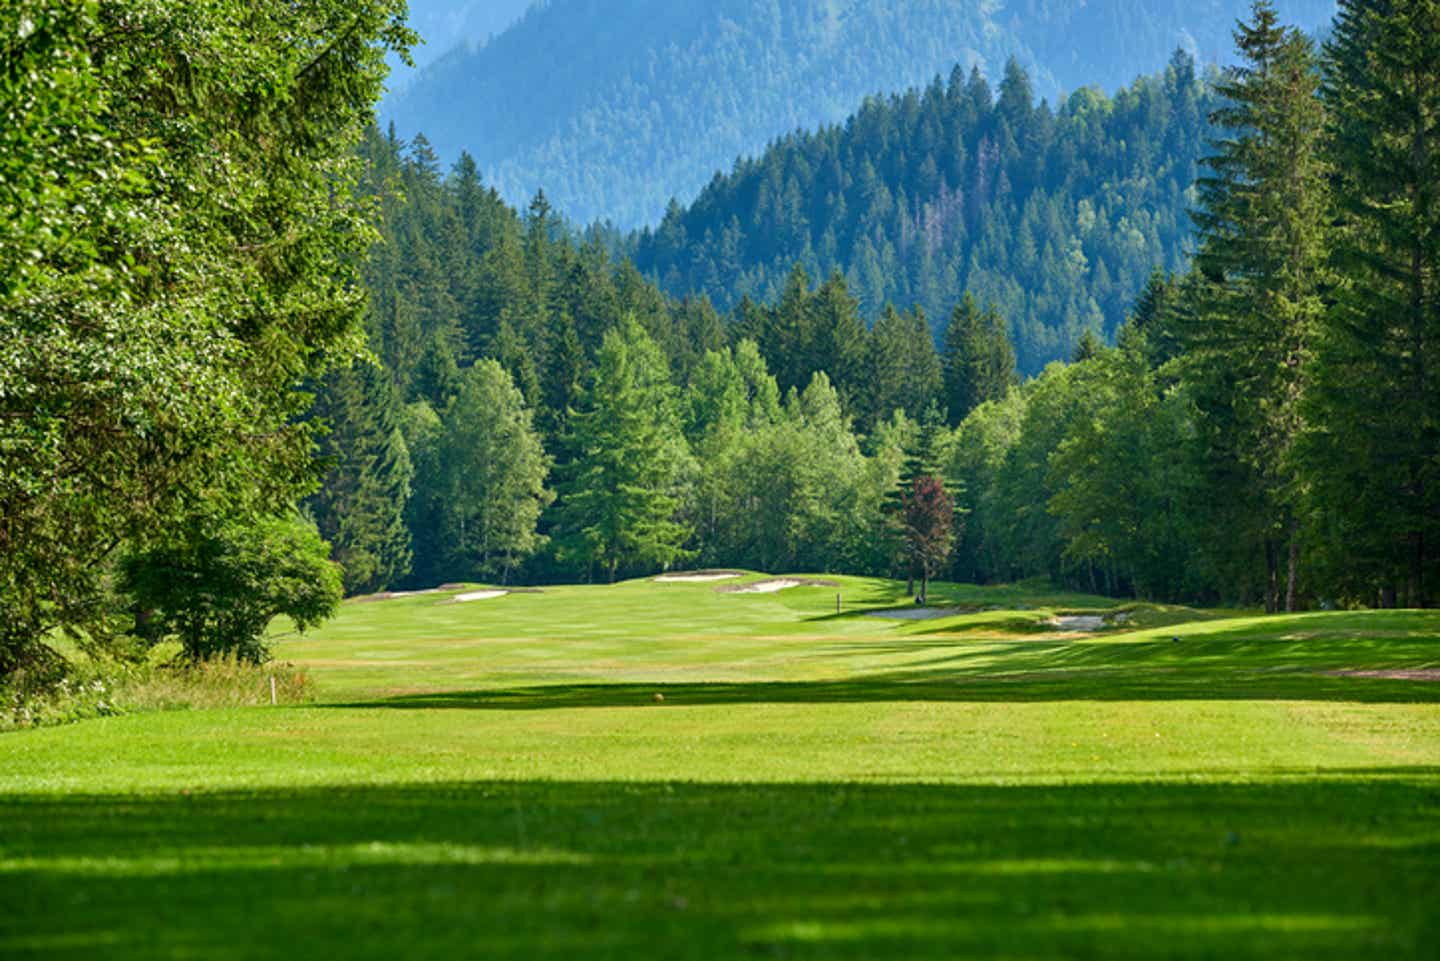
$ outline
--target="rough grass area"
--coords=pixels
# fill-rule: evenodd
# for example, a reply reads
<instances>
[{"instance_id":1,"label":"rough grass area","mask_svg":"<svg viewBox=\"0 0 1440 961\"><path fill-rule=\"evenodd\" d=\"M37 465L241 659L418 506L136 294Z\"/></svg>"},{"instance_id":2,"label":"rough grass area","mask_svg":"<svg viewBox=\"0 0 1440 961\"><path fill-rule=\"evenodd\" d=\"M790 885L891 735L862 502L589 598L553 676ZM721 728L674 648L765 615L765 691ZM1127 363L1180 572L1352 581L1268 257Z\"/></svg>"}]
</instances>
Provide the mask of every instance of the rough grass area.
<instances>
[{"instance_id":1,"label":"rough grass area","mask_svg":"<svg viewBox=\"0 0 1440 961\"><path fill-rule=\"evenodd\" d=\"M144 663L96 663L77 656L70 672L44 684L23 684L0 689L0 731L68 723L93 718L169 710L267 705L273 701L277 704L300 704L311 700L312 686L306 672L281 661L258 666L229 658L193 664L174 660L175 651L159 649Z\"/></svg>"},{"instance_id":2,"label":"rough grass area","mask_svg":"<svg viewBox=\"0 0 1440 961\"><path fill-rule=\"evenodd\" d=\"M316 704L236 707L107 718L0 738L0 957L88 958L1002 958L1431 958L1440 933L1440 683L1417 679L1440 666L1440 615L1414 612L1332 613L1265 618L1126 605L1132 623L1091 634L1046 631L1035 624L1059 613L1117 611L1112 601L1039 590L935 586L930 602L957 608L949 617L902 623L864 615L906 601L895 583L835 577L839 588L801 587L770 594L719 593L717 584L632 582L450 604L448 592L351 605L313 638L281 641L279 654L315 679Z\"/></svg>"}]
</instances>

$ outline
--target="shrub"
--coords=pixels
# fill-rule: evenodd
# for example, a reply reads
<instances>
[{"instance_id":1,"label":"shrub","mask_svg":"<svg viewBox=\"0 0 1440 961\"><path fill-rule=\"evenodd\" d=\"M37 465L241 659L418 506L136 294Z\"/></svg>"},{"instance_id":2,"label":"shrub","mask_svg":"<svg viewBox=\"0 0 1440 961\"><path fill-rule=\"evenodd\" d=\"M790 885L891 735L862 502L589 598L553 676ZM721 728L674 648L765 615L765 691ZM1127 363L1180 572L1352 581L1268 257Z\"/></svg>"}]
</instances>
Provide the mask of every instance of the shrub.
<instances>
[{"instance_id":1,"label":"shrub","mask_svg":"<svg viewBox=\"0 0 1440 961\"><path fill-rule=\"evenodd\" d=\"M329 549L312 525L295 516L222 523L214 529L199 523L185 536L127 559L122 566L120 589L133 600L137 612L137 630L153 643L173 638L181 644L185 658L196 662L222 655L260 664L269 657L263 634L275 616L287 615L300 632L332 615L343 594L340 570L328 558Z\"/></svg>"}]
</instances>

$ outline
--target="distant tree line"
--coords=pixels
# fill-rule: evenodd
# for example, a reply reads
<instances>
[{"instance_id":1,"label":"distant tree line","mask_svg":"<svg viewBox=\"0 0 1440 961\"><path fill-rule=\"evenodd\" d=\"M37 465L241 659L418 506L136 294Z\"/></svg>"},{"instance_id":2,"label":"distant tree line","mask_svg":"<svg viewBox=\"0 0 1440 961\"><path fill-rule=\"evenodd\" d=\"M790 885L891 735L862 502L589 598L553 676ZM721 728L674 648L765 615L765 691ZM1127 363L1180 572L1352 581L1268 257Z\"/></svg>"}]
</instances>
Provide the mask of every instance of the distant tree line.
<instances>
[{"instance_id":1,"label":"distant tree line","mask_svg":"<svg viewBox=\"0 0 1440 961\"><path fill-rule=\"evenodd\" d=\"M363 146L371 190L383 208L382 240L362 270L370 293L367 322L374 363L335 371L318 384L314 416L328 428L321 450L330 474L306 507L333 546L351 592L464 578L607 579L685 563L890 571L906 540L898 510L884 507L900 483L905 451L927 416L937 428L958 423L971 408L1010 389L1016 369L1002 319L968 300L956 311L941 351L922 312L889 310L869 329L838 273L817 284L797 267L774 305L750 303L724 318L704 298L678 300L664 295L629 263L616 264L598 240L574 241L540 194L522 216L504 203L465 156L444 175L423 136L408 144L373 131Z\"/></svg>"},{"instance_id":2,"label":"distant tree line","mask_svg":"<svg viewBox=\"0 0 1440 961\"><path fill-rule=\"evenodd\" d=\"M957 561L965 578L1005 578L1037 574L1144 597L1230 601L1290 610L1309 603L1430 606L1440 571L1440 366L1440 4L1344 0L1331 40L1319 52L1303 34L1279 24L1272 6L1262 0L1235 33L1242 63L1221 77L1214 146L1197 184L1197 263L1186 275L1152 277L1112 348L1081 344L1074 363L1049 367L1038 379L971 414L956 433L954 465L970 515Z\"/></svg>"}]
</instances>

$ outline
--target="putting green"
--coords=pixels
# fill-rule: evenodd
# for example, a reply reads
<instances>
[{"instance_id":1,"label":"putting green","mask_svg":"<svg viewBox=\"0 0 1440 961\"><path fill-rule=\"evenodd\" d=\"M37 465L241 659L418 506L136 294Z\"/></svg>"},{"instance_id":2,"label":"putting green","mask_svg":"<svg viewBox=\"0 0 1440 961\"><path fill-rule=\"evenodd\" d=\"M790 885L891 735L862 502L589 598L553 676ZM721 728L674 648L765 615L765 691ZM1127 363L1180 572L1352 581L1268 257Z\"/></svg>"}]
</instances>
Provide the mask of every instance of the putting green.
<instances>
[{"instance_id":1,"label":"putting green","mask_svg":"<svg viewBox=\"0 0 1440 961\"><path fill-rule=\"evenodd\" d=\"M1140 606L1037 589L937 585L930 603L956 606L953 616L897 621L866 614L907 600L894 582L838 577L764 594L724 590L765 577L556 588L455 603L452 592L346 604L339 617L308 638L278 640L278 654L312 672L319 698L314 706L148 714L0 735L0 956L63 958L563 957L1432 958L1440 883L1440 708L1440 615L1415 612L1320 613L1269 618ZM1047 631L1054 614L1099 614L1115 627L1092 633Z\"/></svg>"}]
</instances>

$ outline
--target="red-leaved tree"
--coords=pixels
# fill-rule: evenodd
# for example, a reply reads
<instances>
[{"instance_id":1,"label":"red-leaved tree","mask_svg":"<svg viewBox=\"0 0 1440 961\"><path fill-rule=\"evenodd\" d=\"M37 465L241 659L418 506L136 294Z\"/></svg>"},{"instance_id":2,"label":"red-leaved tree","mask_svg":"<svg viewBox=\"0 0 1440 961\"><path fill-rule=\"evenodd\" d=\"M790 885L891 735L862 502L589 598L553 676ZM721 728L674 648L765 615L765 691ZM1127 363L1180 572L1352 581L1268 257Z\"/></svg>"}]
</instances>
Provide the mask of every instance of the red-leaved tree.
<instances>
[{"instance_id":1,"label":"red-leaved tree","mask_svg":"<svg viewBox=\"0 0 1440 961\"><path fill-rule=\"evenodd\" d=\"M948 560L953 541L954 527L954 504L941 479L931 475L921 475L914 479L909 490L903 493L903 519L906 543L912 567L921 571L922 579L919 599L922 604L927 599L929 578Z\"/></svg>"}]
</instances>

